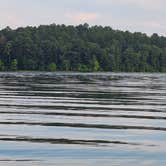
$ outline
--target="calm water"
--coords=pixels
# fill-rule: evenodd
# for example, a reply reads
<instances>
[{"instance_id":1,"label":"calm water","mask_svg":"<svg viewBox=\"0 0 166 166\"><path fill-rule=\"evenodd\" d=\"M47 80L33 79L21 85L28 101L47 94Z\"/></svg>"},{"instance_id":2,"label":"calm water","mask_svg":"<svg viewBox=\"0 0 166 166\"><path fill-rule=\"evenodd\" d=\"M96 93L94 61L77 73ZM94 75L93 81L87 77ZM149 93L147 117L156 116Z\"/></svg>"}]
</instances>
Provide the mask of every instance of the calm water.
<instances>
[{"instance_id":1,"label":"calm water","mask_svg":"<svg viewBox=\"0 0 166 166\"><path fill-rule=\"evenodd\" d=\"M102 73L94 74L64 73L40 73L36 72L32 73L0 73L0 165L7 166L30 166L28 165L37 166L55 165L70 166L111 166L109 165L118 166L124 165L129 166L137 165L144 166L166 166L166 160L165 158L166 154L166 75L162 74L148 74Z\"/></svg>"}]
</instances>

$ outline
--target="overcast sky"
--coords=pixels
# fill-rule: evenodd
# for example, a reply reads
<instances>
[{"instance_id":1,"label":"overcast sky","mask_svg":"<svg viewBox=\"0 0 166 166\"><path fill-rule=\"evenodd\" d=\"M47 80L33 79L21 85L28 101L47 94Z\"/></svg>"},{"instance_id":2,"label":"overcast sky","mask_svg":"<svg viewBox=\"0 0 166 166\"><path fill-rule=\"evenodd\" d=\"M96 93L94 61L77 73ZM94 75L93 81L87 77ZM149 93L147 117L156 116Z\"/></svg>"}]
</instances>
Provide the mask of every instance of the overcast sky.
<instances>
[{"instance_id":1,"label":"overcast sky","mask_svg":"<svg viewBox=\"0 0 166 166\"><path fill-rule=\"evenodd\" d=\"M144 32L150 34L154 33L158 33L166 36L166 9L165 11L166 4L166 0L0 0L0 29L10 25L13 28L30 25L31 26L43 24L49 24L53 23L60 24L73 24L75 25L87 22L91 25L104 25L110 26L115 29L134 31Z\"/></svg>"}]
</instances>

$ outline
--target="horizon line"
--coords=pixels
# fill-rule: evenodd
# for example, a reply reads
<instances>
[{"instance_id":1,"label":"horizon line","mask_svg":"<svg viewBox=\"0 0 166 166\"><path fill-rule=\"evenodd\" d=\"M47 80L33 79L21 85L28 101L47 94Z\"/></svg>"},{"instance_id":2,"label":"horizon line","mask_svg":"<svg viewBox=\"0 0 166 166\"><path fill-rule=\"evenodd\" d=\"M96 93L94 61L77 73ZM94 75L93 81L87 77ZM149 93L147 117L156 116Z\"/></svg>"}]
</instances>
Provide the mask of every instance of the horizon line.
<instances>
[{"instance_id":1,"label":"horizon line","mask_svg":"<svg viewBox=\"0 0 166 166\"><path fill-rule=\"evenodd\" d=\"M109 28L116 31L127 32L134 34L135 33L140 33L147 36L148 37L150 37L154 35L155 34L159 36L160 37L166 37L165 35L161 35L155 32L151 34L149 34L145 32L138 31L134 31L127 29L126 30L118 28L116 29L117 28L112 28L112 26L110 25L102 25L98 24L90 25L89 23L85 22L86 23L76 24L62 24L64 23L60 24L53 23L47 24L31 25L18 26L14 27L10 26L6 26L5 28L0 28L0 31L2 31L7 28L9 28L14 31L15 30L19 29L20 28L29 28L27 27L35 28L39 28L41 26L49 26L53 25L58 26L63 26L70 27L68 26L78 27L78 26L87 24L89 28L92 28L96 26L99 27L105 28Z\"/></svg>"}]
</instances>

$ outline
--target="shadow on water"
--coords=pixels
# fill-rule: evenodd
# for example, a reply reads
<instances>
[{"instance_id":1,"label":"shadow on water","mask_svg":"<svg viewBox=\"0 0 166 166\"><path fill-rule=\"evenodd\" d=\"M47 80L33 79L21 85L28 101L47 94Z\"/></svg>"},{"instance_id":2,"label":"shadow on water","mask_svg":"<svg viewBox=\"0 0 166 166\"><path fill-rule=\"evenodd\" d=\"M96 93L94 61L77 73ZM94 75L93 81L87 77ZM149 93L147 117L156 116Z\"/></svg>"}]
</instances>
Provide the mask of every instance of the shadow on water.
<instances>
[{"instance_id":1,"label":"shadow on water","mask_svg":"<svg viewBox=\"0 0 166 166\"><path fill-rule=\"evenodd\" d=\"M119 115L115 114L117 115L103 114L104 113L100 114L96 114L92 113L94 114L86 113L72 113L56 112L47 112L31 111L26 112L20 111L16 111L12 112L6 111L0 111L0 114L11 114L11 115L13 114L18 115L16 114L23 115L44 115L61 116L68 116L66 117L70 116L73 117L71 116L82 117L92 117L96 118L94 117L110 118L108 117L113 118L121 118L138 119L151 119L162 120L166 120L166 117L160 116L149 116L141 115L143 116L139 115Z\"/></svg>"},{"instance_id":2,"label":"shadow on water","mask_svg":"<svg viewBox=\"0 0 166 166\"><path fill-rule=\"evenodd\" d=\"M166 127L159 127L143 126L133 126L117 125L108 125L100 124L102 125L98 124L90 124L68 123L48 123L32 122L0 122L1 125L20 125L37 126L50 126L55 127L53 126L64 127L83 128L88 128L105 129L109 129L116 130L114 129L123 130L153 130L162 131L166 131Z\"/></svg>"},{"instance_id":3,"label":"shadow on water","mask_svg":"<svg viewBox=\"0 0 166 166\"><path fill-rule=\"evenodd\" d=\"M12 138L8 136L6 139L3 135L3 138L0 138L0 141L12 141L23 142L40 143L58 144L64 144L71 145L69 144L78 145L76 144L80 145L97 146L110 146L111 144L126 145L143 146L157 146L155 145L149 144L149 145L138 143L130 142L114 141L98 140L78 140L62 139L45 138L37 138L25 137L21 137L19 136Z\"/></svg>"}]
</instances>

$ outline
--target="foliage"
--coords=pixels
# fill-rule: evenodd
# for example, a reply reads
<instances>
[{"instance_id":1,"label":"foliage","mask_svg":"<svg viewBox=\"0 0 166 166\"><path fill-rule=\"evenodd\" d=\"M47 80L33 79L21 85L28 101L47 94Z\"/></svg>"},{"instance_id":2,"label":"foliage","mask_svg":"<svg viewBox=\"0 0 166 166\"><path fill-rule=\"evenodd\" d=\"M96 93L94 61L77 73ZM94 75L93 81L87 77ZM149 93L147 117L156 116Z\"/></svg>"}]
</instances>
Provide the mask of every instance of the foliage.
<instances>
[{"instance_id":1,"label":"foliage","mask_svg":"<svg viewBox=\"0 0 166 166\"><path fill-rule=\"evenodd\" d=\"M27 70L72 71L80 71L84 72L89 71L111 71L134 72L166 72L166 37L160 36L154 34L151 36L141 33L133 33L114 30L110 27L94 26L91 27L87 24L76 26L69 26L52 24L47 26L43 25L36 27L19 28L13 31L10 27L8 27L0 31L0 71L5 70Z\"/></svg>"},{"instance_id":2,"label":"foliage","mask_svg":"<svg viewBox=\"0 0 166 166\"><path fill-rule=\"evenodd\" d=\"M55 63L51 63L50 65L49 63L48 70L52 72L56 71L57 67Z\"/></svg>"},{"instance_id":3,"label":"foliage","mask_svg":"<svg viewBox=\"0 0 166 166\"><path fill-rule=\"evenodd\" d=\"M11 64L11 69L12 71L16 71L17 69L17 64L18 66L17 59L14 59Z\"/></svg>"},{"instance_id":4,"label":"foliage","mask_svg":"<svg viewBox=\"0 0 166 166\"><path fill-rule=\"evenodd\" d=\"M4 66L4 62L3 64L2 60L0 60L0 71L4 71L5 67Z\"/></svg>"}]
</instances>

